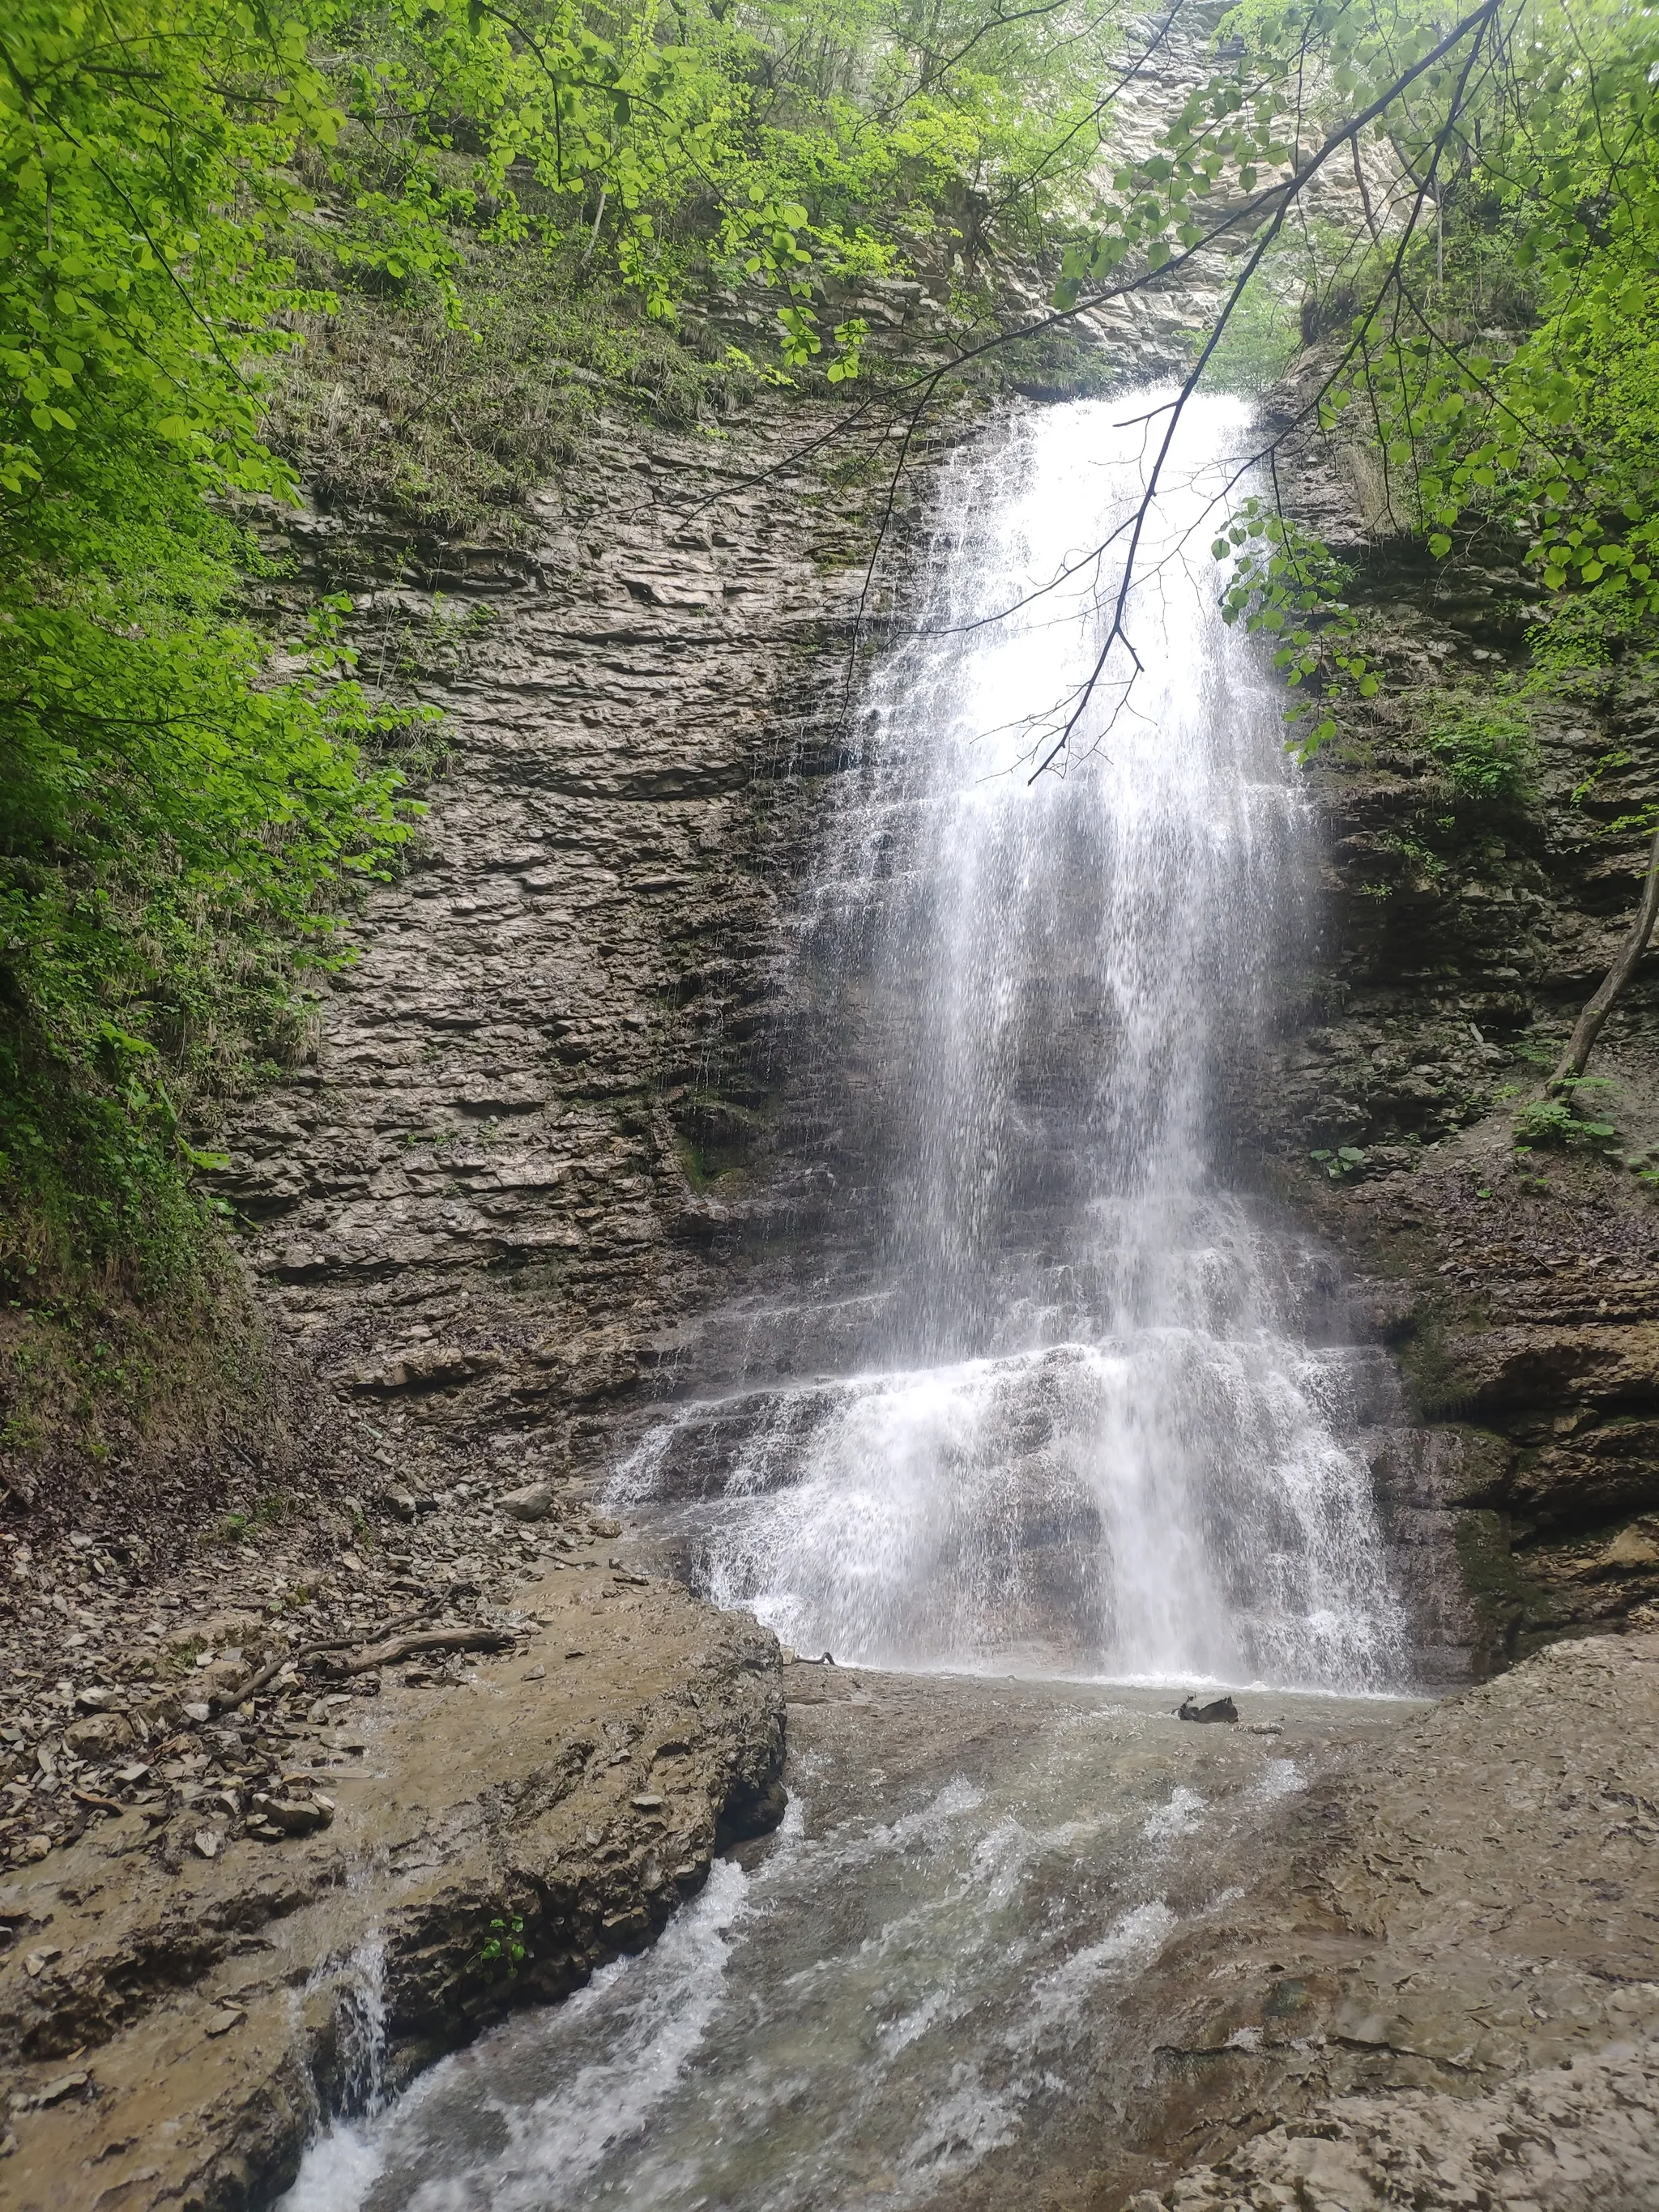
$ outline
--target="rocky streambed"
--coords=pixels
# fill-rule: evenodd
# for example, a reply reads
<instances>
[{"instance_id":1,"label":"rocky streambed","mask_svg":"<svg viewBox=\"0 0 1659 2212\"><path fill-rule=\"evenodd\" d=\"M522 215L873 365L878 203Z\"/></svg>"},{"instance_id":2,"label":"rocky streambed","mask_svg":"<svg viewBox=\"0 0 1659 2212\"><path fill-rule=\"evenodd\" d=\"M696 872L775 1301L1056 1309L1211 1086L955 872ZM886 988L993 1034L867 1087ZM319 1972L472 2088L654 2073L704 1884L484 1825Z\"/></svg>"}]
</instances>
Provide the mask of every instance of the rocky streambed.
<instances>
[{"instance_id":1,"label":"rocky streambed","mask_svg":"<svg viewBox=\"0 0 1659 2212\"><path fill-rule=\"evenodd\" d=\"M5 1897L15 1942L0 1972L12 2105L3 2188L17 2206L264 2203L299 2173L294 2212L423 2205L800 2204L1153 2206L1645 2206L1659 2186L1659 1951L1653 1871L1659 1836L1659 1637L1558 1644L1495 1681L1433 1705L1243 1694L1239 1725L1187 1726L1161 1693L1103 1685L883 1674L792 1662L752 1627L578 1559L525 1593L523 1645L440 1698L392 1686L335 1736L330 1828L278 1847L243 1838L161 1883L125 1816L102 1823Z\"/></svg>"},{"instance_id":2,"label":"rocky streambed","mask_svg":"<svg viewBox=\"0 0 1659 2212\"><path fill-rule=\"evenodd\" d=\"M605 1960L646 1942L707 1879L717 1850L781 1817L783 1735L778 1647L770 1636L578 1545L518 1589L487 1632L459 1631L442 1678L415 1663L319 1698L275 1681L212 1722L204 1689L138 1788L82 1754L72 1792L91 1819L0 1888L0 2045L9 2103L3 2188L9 2204L239 2205L266 2201L292 2177L304 2144L331 2110L386 2091L511 2007L563 1995ZM244 1750L272 1766L261 1790L225 1773Z\"/></svg>"}]
</instances>

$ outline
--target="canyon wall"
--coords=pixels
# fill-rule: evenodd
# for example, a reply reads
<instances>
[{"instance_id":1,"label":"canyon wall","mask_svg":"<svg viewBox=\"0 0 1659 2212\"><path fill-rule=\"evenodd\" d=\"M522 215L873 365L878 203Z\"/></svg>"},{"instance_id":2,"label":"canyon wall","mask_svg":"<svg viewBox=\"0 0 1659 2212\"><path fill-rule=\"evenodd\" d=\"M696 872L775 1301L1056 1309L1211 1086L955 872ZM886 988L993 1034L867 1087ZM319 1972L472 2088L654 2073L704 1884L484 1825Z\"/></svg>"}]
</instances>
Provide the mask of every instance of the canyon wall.
<instances>
[{"instance_id":1,"label":"canyon wall","mask_svg":"<svg viewBox=\"0 0 1659 2212\"><path fill-rule=\"evenodd\" d=\"M1578 1011L1613 963L1640 900L1659 704L1650 671L1620 665L1537 679L1527 650L1539 592L1512 562L1479 546L1434 565L1358 528L1362 489L1345 455L1303 448L1304 507L1355 568L1354 594L1385 682L1374 703L1345 709L1340 735L1308 772L1324 829L1323 928L1313 963L1287 989L1284 1044L1255 1112L1271 1181L1338 1254L1364 1323L1399 1364L1405 1419L1379 1431L1370 1455L1380 1489L1406 1540L1450 1528L1474 1604L1473 1640L1486 1668L1565 1633L1617 1627L1659 1597L1659 1222L1650 1172L1659 1128L1659 980L1650 956L1604 1029L1576 1117L1602 1133L1561 1133L1530 1116Z\"/></svg>"},{"instance_id":2,"label":"canyon wall","mask_svg":"<svg viewBox=\"0 0 1659 2212\"><path fill-rule=\"evenodd\" d=\"M824 1162L859 1156L856 1073L801 1080L811 1036L787 957L803 860L847 737L845 678L876 466L870 447L790 462L814 425L780 409L695 444L609 428L580 476L544 494L526 547L447 547L416 588L392 532L362 518L308 516L295 534L307 586L353 587L363 626L441 614L462 640L427 691L450 712L453 747L410 872L371 896L356 961L332 979L312 1056L235 1129L227 1193L251 1220L249 1262L285 1337L349 1412L335 1446L349 1490L374 1512L473 1483L481 1499L539 1478L597 1480L661 1395L722 1370L708 1316L822 1230ZM1607 829L1644 803L1640 744L1654 708L1639 685L1616 678L1528 710L1535 765L1523 794L1471 805L1424 734L1437 711L1486 698L1521 658L1529 610L1517 574L1467 564L1419 573L1358 532L1354 494L1326 458L1309 471L1323 525L1358 568L1388 682L1379 702L1309 770L1325 856L1321 933L1305 965L1285 981L1282 1048L1241 1108L1245 1172L1303 1219L1336 1265L1313 1273L1312 1326L1370 1335L1399 1367L1360 1436L1413 1584L1431 1673L1495 1666L1542 1637L1620 1621L1656 1590L1653 1198L1639 1176L1659 1127L1650 994L1638 987L1606 1033L1597 1070L1614 1079L1622 1146L1516 1152L1512 1120L1610 957L1635 900L1642 841ZM1111 331L1096 363L1164 362L1162 342ZM933 310L912 287L890 309L925 328Z\"/></svg>"},{"instance_id":3,"label":"canyon wall","mask_svg":"<svg viewBox=\"0 0 1659 2212\"><path fill-rule=\"evenodd\" d=\"M301 587L351 586L366 633L398 614L429 621L434 600L466 641L422 690L448 714L448 756L408 874L373 894L354 938L361 956L331 979L311 1055L234 1127L223 1190L249 1222L247 1261L286 1337L350 1407L360 1483L422 1493L472 1474L516 1480L592 1470L583 1449L585 1412L637 1384L653 1339L717 1272L720 1166L744 1134L754 1036L794 852L837 741L858 507L789 453L812 426L777 413L693 445L611 427L571 477L536 501L534 532L523 549L449 545L411 562L389 526L313 514L294 532Z\"/></svg>"}]
</instances>

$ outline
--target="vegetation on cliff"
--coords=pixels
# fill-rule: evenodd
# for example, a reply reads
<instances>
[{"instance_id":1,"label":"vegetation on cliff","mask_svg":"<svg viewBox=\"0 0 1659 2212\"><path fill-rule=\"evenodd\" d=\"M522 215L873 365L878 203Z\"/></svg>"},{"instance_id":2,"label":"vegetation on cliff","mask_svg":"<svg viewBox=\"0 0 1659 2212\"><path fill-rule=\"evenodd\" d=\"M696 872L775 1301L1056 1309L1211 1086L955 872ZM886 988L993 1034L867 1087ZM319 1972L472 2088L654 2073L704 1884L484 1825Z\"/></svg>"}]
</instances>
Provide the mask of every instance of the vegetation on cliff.
<instances>
[{"instance_id":1,"label":"vegetation on cliff","mask_svg":"<svg viewBox=\"0 0 1659 2212\"><path fill-rule=\"evenodd\" d=\"M1380 680L1339 565L1283 495L1279 465L1320 440L1347 478L1371 536L1425 557L1509 570L1530 623L1534 693L1659 646L1659 10L1600 0L1483 0L1457 18L1409 0L1248 0L1225 20L1235 52L1190 97L1149 155L1120 168L1091 228L1067 251L1059 294L1062 305L1103 299L1178 270L1231 234L1240 265L1171 404L1093 680L1071 702L1047 758L1066 749L1115 655L1133 654L1128 620L1135 552L1185 399L1217 371L1296 372L1261 444L1239 468L1269 480L1223 511L1213 554L1231 568L1223 611L1266 636L1293 698L1289 717L1304 760L1337 733L1339 705L1374 696ZM1577 1024L1553 1080L1570 1090L1659 915L1659 834L1655 836L1640 907L1620 957ZM1523 745L1462 798L1511 805ZM1428 749L1459 777L1468 748L1428 731Z\"/></svg>"},{"instance_id":2,"label":"vegetation on cliff","mask_svg":"<svg viewBox=\"0 0 1659 2212\"><path fill-rule=\"evenodd\" d=\"M1659 595L1659 12L1597 0L1486 0L1456 21L1428 6L1319 0L1249 0L1225 20L1236 54L1194 92L1147 156L1119 168L1091 228L1068 248L1057 296L1063 307L1100 301L1182 268L1221 239L1243 240L1237 276L1196 345L1193 367L1166 418L1240 347L1268 349L1270 373L1322 337L1295 406L1239 470L1267 467L1316 427L1355 461L1374 531L1416 537L1437 561L1474 542L1522 560L1554 604L1543 611L1556 660L1650 639ZM1340 617L1340 572L1278 499L1247 498L1214 551L1234 564L1227 612L1282 639L1275 661L1289 683L1324 696L1370 676ZM1328 190L1351 162L1355 191L1340 204ZM1102 661L1124 642L1121 602ZM1310 703L1314 744L1335 726Z\"/></svg>"},{"instance_id":3,"label":"vegetation on cliff","mask_svg":"<svg viewBox=\"0 0 1659 2212\"><path fill-rule=\"evenodd\" d=\"M1242 241L1231 296L1194 342L1191 377L1270 375L1312 340L1317 371L1263 458L1316 427L1349 458L1373 524L1441 560L1495 549L1527 576L1556 664L1647 650L1659 609L1656 14L1597 0L1486 0L1455 20L1417 0L1249 0L1212 29L1217 62L1151 149L1104 173L1118 94L1165 48L1184 3L1138 32L1110 3L915 0L18 0L0 34L0 1263L15 1311L72 1284L175 1293L198 1274L206 1211L192 1188L220 1100L292 1054L305 1028L307 972L336 957L354 884L394 870L413 826L422 714L390 680L355 668L337 603L283 635L252 615L276 540L258 532L299 490L369 496L443 530L476 528L572 452L599 390L715 429L722 390L793 379L822 395L860 385L866 330L831 303L921 261L966 281L975 253L1064 252L1051 324L1132 289L1169 283L1218 240ZM1332 700L1376 686L1335 563L1267 498L1243 502L1219 538L1232 615L1271 635L1314 744L1332 728ZM770 325L744 347L686 335L688 302L769 297ZM932 397L949 368L884 396L899 410ZM1127 642L1121 601L1101 660Z\"/></svg>"},{"instance_id":4,"label":"vegetation on cliff","mask_svg":"<svg viewBox=\"0 0 1659 2212\"><path fill-rule=\"evenodd\" d=\"M740 11L721 0L351 5L335 0L20 0L0 32L0 1265L14 1316L79 1291L182 1297L200 1280L208 1210L193 1188L220 1100L293 1054L306 1026L307 974L336 957L353 884L395 870L416 811L406 774L424 714L352 664L337 601L283 635L252 617L273 562L258 532L311 479L398 504L428 526L467 527L511 503L563 452L602 378L684 421L726 379L813 372L823 386L857 377L862 325L823 320L824 282L883 273L972 204L975 228L1026 240L1073 189L1098 141L1098 82L1116 38L1107 14L1069 3L1013 17L977 0L908 14L860 0L788 0ZM770 293L774 332L756 359L684 343L675 324L687 296L738 283ZM401 421L368 439L339 394L368 356L407 353Z\"/></svg>"}]
</instances>

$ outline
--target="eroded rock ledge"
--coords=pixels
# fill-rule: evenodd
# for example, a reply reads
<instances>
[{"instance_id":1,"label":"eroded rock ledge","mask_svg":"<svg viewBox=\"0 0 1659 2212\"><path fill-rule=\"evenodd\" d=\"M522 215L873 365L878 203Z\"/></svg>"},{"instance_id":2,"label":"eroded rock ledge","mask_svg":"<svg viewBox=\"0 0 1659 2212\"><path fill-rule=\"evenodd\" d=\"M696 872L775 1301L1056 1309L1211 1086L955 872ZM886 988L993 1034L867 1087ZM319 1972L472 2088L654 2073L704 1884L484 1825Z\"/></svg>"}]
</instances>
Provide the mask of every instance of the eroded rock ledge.
<instances>
[{"instance_id":1,"label":"eroded rock ledge","mask_svg":"<svg viewBox=\"0 0 1659 2212\"><path fill-rule=\"evenodd\" d=\"M842 651L828 659L858 599L859 491L837 489L791 454L817 430L802 412L733 422L723 445L602 425L577 471L539 495L523 549L447 546L426 573L376 516L310 515L295 533L304 589L350 583L366 654L380 632L449 628L459 640L420 686L448 714L449 758L412 871L374 896L354 935L358 959L332 979L313 1056L228 1133L226 1191L253 1224L246 1255L270 1306L324 1382L356 1404L365 1481L380 1464L418 1489L492 1449L532 1474L563 1472L584 1459L584 1411L638 1381L647 1341L704 1282L701 1255L721 1235L720 1177L738 1166L767 1099L744 1052L768 994L793 853L837 748Z\"/></svg>"},{"instance_id":2,"label":"eroded rock ledge","mask_svg":"<svg viewBox=\"0 0 1659 2212\"><path fill-rule=\"evenodd\" d=\"M776 1639L745 1618L717 1614L677 1589L608 1570L597 1556L556 1568L519 1601L523 1632L511 1655L483 1660L442 1698L403 1685L389 1687L302 1780L333 1815L329 1827L275 1844L245 1835L159 1879L142 1810L103 1822L0 1892L11 1945L0 1966L0 2054L11 2103L0 2192L16 2212L182 2204L210 2212L265 2202L290 2179L320 2117L362 2100L369 2050L363 2026L384 2014L372 2059L390 2087L516 2004L563 1995L607 1958L645 1942L706 1876L717 1848L773 1825L782 1812L783 1704Z\"/></svg>"},{"instance_id":3,"label":"eroded rock ledge","mask_svg":"<svg viewBox=\"0 0 1659 2212\"><path fill-rule=\"evenodd\" d=\"M1435 2212L1528 2205L1563 2212L1645 2208L1659 2201L1659 2124L1652 2065L1659 2029L1659 1635L1639 1633L1555 1644L1502 1677L1449 1698L1311 1791L1287 1823L1281 1856L1232 1914L1162 1958L1140 2008L1155 2122L1139 2130L1142 2192L1127 2197L1133 2212L1259 2212L1316 2205L1359 2212L1393 2204Z\"/></svg>"}]
</instances>

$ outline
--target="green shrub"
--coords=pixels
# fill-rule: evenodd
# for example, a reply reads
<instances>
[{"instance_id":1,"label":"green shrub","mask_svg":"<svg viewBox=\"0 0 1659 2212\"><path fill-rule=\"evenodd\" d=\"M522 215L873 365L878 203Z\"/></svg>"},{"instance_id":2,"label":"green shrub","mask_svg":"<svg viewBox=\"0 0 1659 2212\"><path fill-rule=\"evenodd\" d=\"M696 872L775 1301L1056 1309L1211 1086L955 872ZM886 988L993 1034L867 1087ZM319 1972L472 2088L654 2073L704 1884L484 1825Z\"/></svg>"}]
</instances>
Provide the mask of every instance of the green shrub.
<instances>
[{"instance_id":1,"label":"green shrub","mask_svg":"<svg viewBox=\"0 0 1659 2212\"><path fill-rule=\"evenodd\" d=\"M1536 792L1537 746L1528 717L1501 699L1484 703L1460 692L1436 695L1428 703L1423 734L1425 746L1451 791L1462 800L1525 805Z\"/></svg>"},{"instance_id":2,"label":"green shrub","mask_svg":"<svg viewBox=\"0 0 1659 2212\"><path fill-rule=\"evenodd\" d=\"M1587 1090L1607 1090L1612 1087L1609 1079L1583 1077L1565 1085L1565 1095L1547 1097L1530 1103L1517 1113L1513 1125L1514 1140L1518 1152L1542 1149L1601 1150L1617 1141L1617 1125L1609 1121L1581 1119L1575 1109L1579 1093Z\"/></svg>"}]
</instances>

